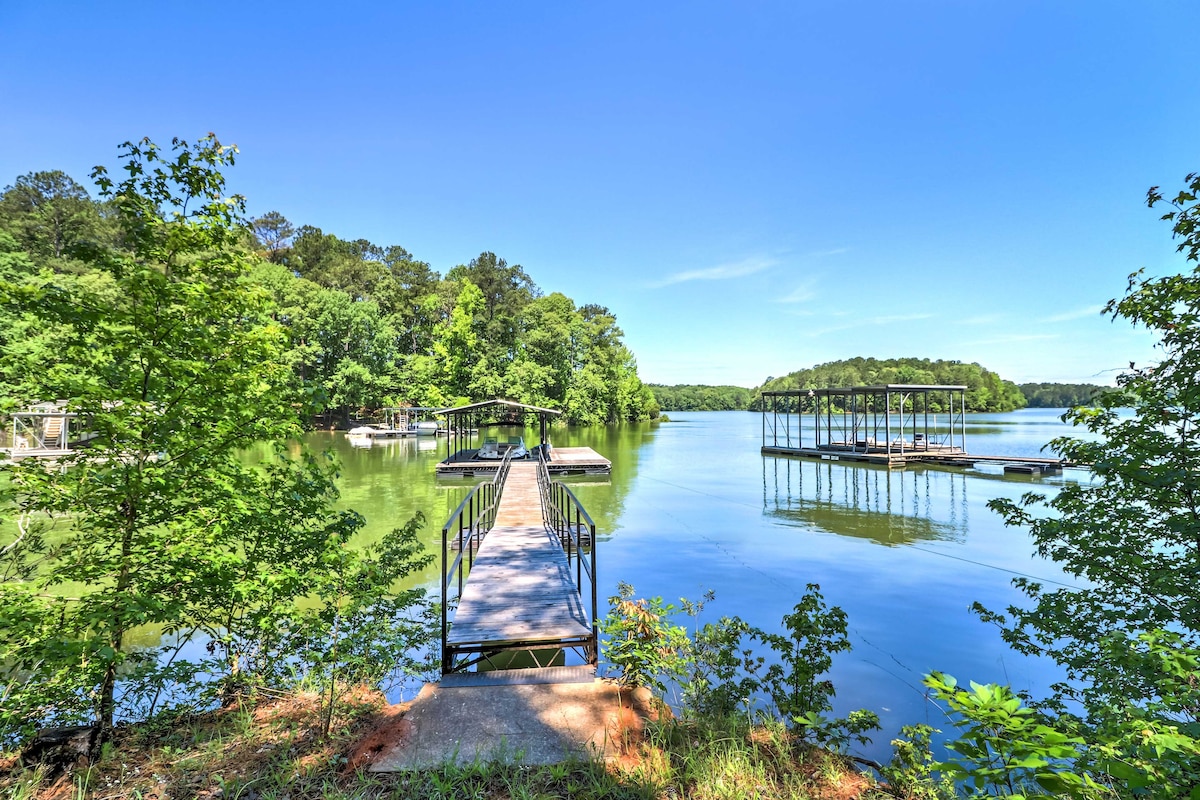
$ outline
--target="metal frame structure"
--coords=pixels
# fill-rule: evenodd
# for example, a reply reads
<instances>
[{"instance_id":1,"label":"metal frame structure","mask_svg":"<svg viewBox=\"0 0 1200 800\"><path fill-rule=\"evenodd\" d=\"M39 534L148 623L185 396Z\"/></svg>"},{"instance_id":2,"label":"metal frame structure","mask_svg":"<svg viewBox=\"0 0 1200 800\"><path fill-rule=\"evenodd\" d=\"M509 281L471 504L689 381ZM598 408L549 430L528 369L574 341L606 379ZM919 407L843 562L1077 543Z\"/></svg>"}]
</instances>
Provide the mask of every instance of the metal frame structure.
<instances>
[{"instance_id":1,"label":"metal frame structure","mask_svg":"<svg viewBox=\"0 0 1200 800\"><path fill-rule=\"evenodd\" d=\"M804 454L847 454L876 455L891 462L894 456L953 454L966 452L964 414L966 385L886 385L762 392L762 447L764 451ZM930 412L931 401L941 396L945 401L943 411ZM805 427L804 420L810 414L812 424ZM810 433L811 441L805 442L805 433Z\"/></svg>"},{"instance_id":2,"label":"metal frame structure","mask_svg":"<svg viewBox=\"0 0 1200 800\"><path fill-rule=\"evenodd\" d=\"M432 409L433 414L446 416L448 420L446 459L450 460L465 450L470 449L473 430L498 409L507 409L510 414L516 413L521 415L536 414L539 420L540 443L548 442L549 417L560 416L563 412L503 399L494 399L452 408Z\"/></svg>"},{"instance_id":3,"label":"metal frame structure","mask_svg":"<svg viewBox=\"0 0 1200 800\"><path fill-rule=\"evenodd\" d=\"M46 403L10 414L11 424L7 431L8 445L6 449L11 457L61 456L71 452L73 423L76 444L85 437L75 421L81 419L78 414L67 412L60 404Z\"/></svg>"}]
</instances>

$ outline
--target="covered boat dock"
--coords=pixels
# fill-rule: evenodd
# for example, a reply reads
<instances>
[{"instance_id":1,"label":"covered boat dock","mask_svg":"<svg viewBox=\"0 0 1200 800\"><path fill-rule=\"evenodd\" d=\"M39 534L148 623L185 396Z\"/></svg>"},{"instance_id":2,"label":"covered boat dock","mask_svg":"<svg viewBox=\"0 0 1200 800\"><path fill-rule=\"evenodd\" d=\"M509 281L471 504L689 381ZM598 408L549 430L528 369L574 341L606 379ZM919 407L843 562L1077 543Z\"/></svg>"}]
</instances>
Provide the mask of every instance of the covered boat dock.
<instances>
[{"instance_id":1,"label":"covered boat dock","mask_svg":"<svg viewBox=\"0 0 1200 800\"><path fill-rule=\"evenodd\" d=\"M527 428L530 417L535 417L539 437L537 442L525 442L532 455L535 447L542 447L549 474L610 474L612 465L610 461L589 447L553 447L550 440L550 431L554 417L560 416L562 411L501 399L494 399L452 408L440 409L433 413L447 417L446 456L436 467L437 475L445 477L493 474L499 469L500 461L480 459L478 455L482 441L476 441L477 436L482 440L488 427L511 425Z\"/></svg>"},{"instance_id":2,"label":"covered boat dock","mask_svg":"<svg viewBox=\"0 0 1200 800\"><path fill-rule=\"evenodd\" d=\"M967 449L965 419L965 385L883 385L774 391L762 393L762 454L779 455L880 464L899 469L913 463L968 467L980 462L1003 464L1006 472L1028 474L1059 473L1066 464L1061 459L969 454Z\"/></svg>"}]
</instances>

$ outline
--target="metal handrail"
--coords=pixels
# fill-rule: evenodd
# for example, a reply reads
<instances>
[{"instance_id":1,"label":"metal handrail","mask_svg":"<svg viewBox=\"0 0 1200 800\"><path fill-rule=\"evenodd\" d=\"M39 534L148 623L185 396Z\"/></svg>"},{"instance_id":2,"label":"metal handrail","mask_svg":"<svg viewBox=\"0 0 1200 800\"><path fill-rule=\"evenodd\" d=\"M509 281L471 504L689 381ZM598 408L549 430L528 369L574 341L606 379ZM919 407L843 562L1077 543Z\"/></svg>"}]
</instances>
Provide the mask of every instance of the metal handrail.
<instances>
[{"instance_id":1,"label":"metal handrail","mask_svg":"<svg viewBox=\"0 0 1200 800\"><path fill-rule=\"evenodd\" d=\"M543 448L537 448L538 460L537 476L542 503L544 525L556 533L567 555L569 570L573 551L575 563L575 580L577 592L582 600L582 576L586 571L591 589L591 616L594 641L598 641L598 622L597 618L598 598L596 580L596 525L576 496L563 482L554 480L550 477L547 460ZM589 538L589 558L586 565L583 559L582 530L587 530Z\"/></svg>"},{"instance_id":2,"label":"metal handrail","mask_svg":"<svg viewBox=\"0 0 1200 800\"><path fill-rule=\"evenodd\" d=\"M457 576L457 590L454 597L460 599L467 574L473 565L479 539L493 526L506 479L508 475L514 448L510 448L505 453L492 480L476 485L451 514L442 529L441 633L443 646L442 661L444 671L449 658L446 647L448 628L448 606L451 586ZM449 559L450 537L453 530L457 534L458 552L452 563Z\"/></svg>"}]
</instances>

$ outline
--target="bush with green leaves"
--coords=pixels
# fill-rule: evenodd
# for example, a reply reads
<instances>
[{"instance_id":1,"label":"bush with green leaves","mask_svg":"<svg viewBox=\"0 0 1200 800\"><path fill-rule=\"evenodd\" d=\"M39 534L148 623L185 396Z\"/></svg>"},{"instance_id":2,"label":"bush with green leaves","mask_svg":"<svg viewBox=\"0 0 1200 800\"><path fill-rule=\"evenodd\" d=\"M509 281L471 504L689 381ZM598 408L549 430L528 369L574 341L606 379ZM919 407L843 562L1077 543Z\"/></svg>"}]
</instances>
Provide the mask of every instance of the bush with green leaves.
<instances>
[{"instance_id":1,"label":"bush with green leaves","mask_svg":"<svg viewBox=\"0 0 1200 800\"><path fill-rule=\"evenodd\" d=\"M932 736L942 731L928 725L919 724L902 727L898 738L892 740L893 756L890 762L881 768L880 774L893 795L911 800L953 800L957 795L954 781L940 770L940 764L933 755Z\"/></svg>"},{"instance_id":2,"label":"bush with green leaves","mask_svg":"<svg viewBox=\"0 0 1200 800\"><path fill-rule=\"evenodd\" d=\"M630 584L619 582L618 594L609 598L610 610L600 624L600 629L605 637L602 643L602 654L605 660L619 669L619 681L626 685L653 688L661 695L667 691L667 684L683 675L688 641L686 629L669 621L678 609L672 604L665 604L661 597L634 599L635 590Z\"/></svg>"},{"instance_id":3,"label":"bush with green leaves","mask_svg":"<svg viewBox=\"0 0 1200 800\"><path fill-rule=\"evenodd\" d=\"M868 732L878 728L878 716L867 710L855 710L842 719L825 716L832 709L833 683L821 677L832 667L832 654L850 649L846 634L846 616L840 608L826 606L817 585L811 584L793 611L782 619L786 633L769 634L735 617L723 617L717 622L698 626L698 618L705 605L715 597L709 591L699 603L682 598L680 610L656 597L649 600L633 600L633 588L622 582L619 595L610 599L613 608L600 626L607 636L604 658L620 668L624 681L666 692L669 683L679 687L683 713L715 721L745 711L750 717L764 694L773 702L773 713L781 717L799 738L835 750L844 750L852 742L869 743ZM696 622L693 635L669 619L681 610ZM779 661L769 663L761 645L778 656Z\"/></svg>"},{"instance_id":4,"label":"bush with green leaves","mask_svg":"<svg viewBox=\"0 0 1200 800\"><path fill-rule=\"evenodd\" d=\"M843 718L831 718L825 715L831 711L835 688L831 680L821 678L832 666L833 654L850 650L851 646L846 636L847 624L845 612L839 607L826 606L818 584L808 584L805 593L792 612L783 618L785 634L760 634L761 638L781 659L767 668L763 683L779 713L803 737L825 747L842 750L852 741L867 743L871 739L865 734L879 727L878 715L868 710L855 710Z\"/></svg>"},{"instance_id":5,"label":"bush with green leaves","mask_svg":"<svg viewBox=\"0 0 1200 800\"><path fill-rule=\"evenodd\" d=\"M957 755L936 764L935 768L963 783L974 795L1022 797L1043 800L1061 796L1097 796L1100 788L1090 777L1076 773L1074 767L1084 740L1066 734L1051 726L1006 687L993 684L983 685L971 682L969 690L961 688L953 677L934 671L923 680L936 699L947 702L950 722L959 730L957 738L947 741L946 747Z\"/></svg>"}]
</instances>

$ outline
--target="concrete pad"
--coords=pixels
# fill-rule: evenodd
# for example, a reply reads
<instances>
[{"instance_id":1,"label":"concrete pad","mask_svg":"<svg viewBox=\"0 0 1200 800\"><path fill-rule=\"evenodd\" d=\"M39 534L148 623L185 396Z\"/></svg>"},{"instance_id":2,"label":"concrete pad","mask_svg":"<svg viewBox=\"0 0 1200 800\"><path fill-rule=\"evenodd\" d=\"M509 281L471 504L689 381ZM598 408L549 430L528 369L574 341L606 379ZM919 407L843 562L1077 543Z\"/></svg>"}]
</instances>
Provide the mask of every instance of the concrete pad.
<instances>
[{"instance_id":1,"label":"concrete pad","mask_svg":"<svg viewBox=\"0 0 1200 800\"><path fill-rule=\"evenodd\" d=\"M648 692L620 692L613 682L597 679L587 683L565 683L455 687L426 684L396 727L393 742L371 760L370 772L387 772L434 768L450 762L498 761L533 765L619 755L631 729L641 730L641 722L651 713Z\"/></svg>"}]
</instances>

